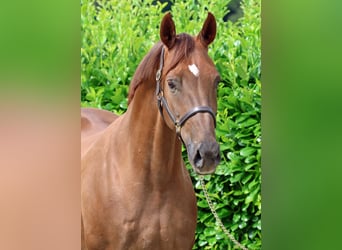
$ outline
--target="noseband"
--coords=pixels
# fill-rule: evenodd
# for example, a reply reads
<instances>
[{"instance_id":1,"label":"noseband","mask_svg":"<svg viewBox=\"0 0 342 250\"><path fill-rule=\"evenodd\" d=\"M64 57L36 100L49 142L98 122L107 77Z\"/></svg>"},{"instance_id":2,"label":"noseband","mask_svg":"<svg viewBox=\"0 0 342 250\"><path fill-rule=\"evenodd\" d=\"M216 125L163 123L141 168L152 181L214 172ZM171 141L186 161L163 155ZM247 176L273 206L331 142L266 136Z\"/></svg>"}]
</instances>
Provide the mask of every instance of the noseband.
<instances>
[{"instance_id":1,"label":"noseband","mask_svg":"<svg viewBox=\"0 0 342 250\"><path fill-rule=\"evenodd\" d=\"M165 99L161 85L161 78L164 62L164 47L162 47L160 59L160 63L159 68L156 74L156 93L159 111L163 118L164 120L163 111L163 107L165 108L170 118L174 124L176 129L176 132L179 137L182 141L183 142L181 135L181 130L182 126L186 123L187 120L198 113L209 113L212 117L214 121L214 125L216 128L216 116L213 110L208 106L198 106L193 108L184 115L178 120L175 116L170 109L166 99Z\"/></svg>"}]
</instances>

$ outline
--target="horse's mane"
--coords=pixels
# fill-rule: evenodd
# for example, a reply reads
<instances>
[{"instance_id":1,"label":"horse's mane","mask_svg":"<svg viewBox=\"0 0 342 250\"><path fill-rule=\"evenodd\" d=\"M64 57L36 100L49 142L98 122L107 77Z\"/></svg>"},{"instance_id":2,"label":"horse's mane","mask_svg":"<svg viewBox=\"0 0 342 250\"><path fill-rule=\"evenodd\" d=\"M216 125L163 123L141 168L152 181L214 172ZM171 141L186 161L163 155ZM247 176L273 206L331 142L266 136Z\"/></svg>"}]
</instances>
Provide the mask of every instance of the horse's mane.
<instances>
[{"instance_id":1,"label":"horse's mane","mask_svg":"<svg viewBox=\"0 0 342 250\"><path fill-rule=\"evenodd\" d=\"M163 46L164 46L162 42L157 42L152 48L149 52L143 59L139 65L134 75L130 85L128 97L128 103L129 105L134 96L135 92L139 85L145 82L151 84L156 82L156 73L159 67L161 51ZM181 33L176 36L176 40L175 45L171 48L176 52L172 59L170 63L170 67L163 69L163 75L173 69L179 62L185 58L189 57L189 54L194 50L195 42L193 37L185 33Z\"/></svg>"}]
</instances>

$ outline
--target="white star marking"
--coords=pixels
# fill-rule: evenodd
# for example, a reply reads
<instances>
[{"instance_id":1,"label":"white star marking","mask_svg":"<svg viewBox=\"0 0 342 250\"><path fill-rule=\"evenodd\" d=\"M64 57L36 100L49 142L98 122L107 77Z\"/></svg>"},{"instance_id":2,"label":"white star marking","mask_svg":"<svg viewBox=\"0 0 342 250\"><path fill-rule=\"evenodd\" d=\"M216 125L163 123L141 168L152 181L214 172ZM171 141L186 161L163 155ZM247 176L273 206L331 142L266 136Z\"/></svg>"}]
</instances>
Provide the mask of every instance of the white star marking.
<instances>
[{"instance_id":1,"label":"white star marking","mask_svg":"<svg viewBox=\"0 0 342 250\"><path fill-rule=\"evenodd\" d=\"M191 72L192 72L195 77L198 77L199 75L199 71L198 67L194 64L190 65L188 67Z\"/></svg>"}]
</instances>

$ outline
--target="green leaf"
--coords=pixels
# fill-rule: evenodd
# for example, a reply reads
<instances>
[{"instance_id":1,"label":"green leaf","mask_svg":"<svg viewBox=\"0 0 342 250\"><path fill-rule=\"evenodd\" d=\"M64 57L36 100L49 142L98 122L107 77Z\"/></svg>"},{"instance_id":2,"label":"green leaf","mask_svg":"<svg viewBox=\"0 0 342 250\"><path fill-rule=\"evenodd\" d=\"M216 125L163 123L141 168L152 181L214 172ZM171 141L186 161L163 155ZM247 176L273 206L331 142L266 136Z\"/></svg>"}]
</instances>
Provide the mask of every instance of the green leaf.
<instances>
[{"instance_id":1,"label":"green leaf","mask_svg":"<svg viewBox=\"0 0 342 250\"><path fill-rule=\"evenodd\" d=\"M256 160L256 156L255 155L251 155L247 157L244 162L248 164L254 162Z\"/></svg>"},{"instance_id":2,"label":"green leaf","mask_svg":"<svg viewBox=\"0 0 342 250\"><path fill-rule=\"evenodd\" d=\"M234 214L233 218L233 222L236 223L240 220L241 216L240 214Z\"/></svg>"},{"instance_id":3,"label":"green leaf","mask_svg":"<svg viewBox=\"0 0 342 250\"><path fill-rule=\"evenodd\" d=\"M208 244L209 243L205 240L199 240L198 243L199 246L202 247Z\"/></svg>"},{"instance_id":4,"label":"green leaf","mask_svg":"<svg viewBox=\"0 0 342 250\"><path fill-rule=\"evenodd\" d=\"M217 240L215 236L213 237L208 237L208 241L209 245L214 245L217 241Z\"/></svg>"},{"instance_id":5,"label":"green leaf","mask_svg":"<svg viewBox=\"0 0 342 250\"><path fill-rule=\"evenodd\" d=\"M220 218L225 218L229 216L230 215L230 211L226 208L222 208L216 212L218 213L218 214Z\"/></svg>"},{"instance_id":6,"label":"green leaf","mask_svg":"<svg viewBox=\"0 0 342 250\"><path fill-rule=\"evenodd\" d=\"M215 228L210 227L206 227L208 228L205 228L204 233L206 236L206 237L211 236L217 235L216 234L216 232Z\"/></svg>"},{"instance_id":7,"label":"green leaf","mask_svg":"<svg viewBox=\"0 0 342 250\"><path fill-rule=\"evenodd\" d=\"M256 189L246 197L245 202L246 204L250 203L255 200L259 190L257 189Z\"/></svg>"},{"instance_id":8,"label":"green leaf","mask_svg":"<svg viewBox=\"0 0 342 250\"><path fill-rule=\"evenodd\" d=\"M205 200L201 200L197 201L197 206L203 208L209 208L207 201L204 199Z\"/></svg>"},{"instance_id":9,"label":"green leaf","mask_svg":"<svg viewBox=\"0 0 342 250\"><path fill-rule=\"evenodd\" d=\"M241 78L244 79L248 79L248 75L247 75L245 67L243 67L241 63L239 63L236 68L236 71ZM244 64L246 63L244 62L243 62Z\"/></svg>"},{"instance_id":10,"label":"green leaf","mask_svg":"<svg viewBox=\"0 0 342 250\"><path fill-rule=\"evenodd\" d=\"M230 179L231 182L234 183L240 180L244 173L240 173L236 174L231 178Z\"/></svg>"},{"instance_id":11,"label":"green leaf","mask_svg":"<svg viewBox=\"0 0 342 250\"><path fill-rule=\"evenodd\" d=\"M251 174L247 175L247 176L243 178L241 182L243 183L241 184L246 184L248 181L252 179L254 175L252 174Z\"/></svg>"},{"instance_id":12,"label":"green leaf","mask_svg":"<svg viewBox=\"0 0 342 250\"><path fill-rule=\"evenodd\" d=\"M249 127L253 125L258 123L259 121L253 118L248 118L250 119L246 119L248 120L246 121L241 124L241 127Z\"/></svg>"},{"instance_id":13,"label":"green leaf","mask_svg":"<svg viewBox=\"0 0 342 250\"><path fill-rule=\"evenodd\" d=\"M255 148L251 147L247 147L243 148L240 152L240 155L245 157L250 155L254 153L256 150Z\"/></svg>"}]
</instances>

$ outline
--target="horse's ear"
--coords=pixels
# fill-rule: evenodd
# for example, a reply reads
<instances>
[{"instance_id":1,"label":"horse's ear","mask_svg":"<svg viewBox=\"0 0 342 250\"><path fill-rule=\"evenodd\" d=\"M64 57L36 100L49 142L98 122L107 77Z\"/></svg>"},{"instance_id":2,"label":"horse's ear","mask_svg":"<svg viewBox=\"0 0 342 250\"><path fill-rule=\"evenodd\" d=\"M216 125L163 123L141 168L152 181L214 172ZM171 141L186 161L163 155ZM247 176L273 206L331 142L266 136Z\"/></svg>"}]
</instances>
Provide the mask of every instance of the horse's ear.
<instances>
[{"instance_id":1,"label":"horse's ear","mask_svg":"<svg viewBox=\"0 0 342 250\"><path fill-rule=\"evenodd\" d=\"M207 17L200 32L198 36L203 44L204 45L207 47L215 38L216 34L216 20L213 14L209 12L208 13Z\"/></svg>"},{"instance_id":2,"label":"horse's ear","mask_svg":"<svg viewBox=\"0 0 342 250\"><path fill-rule=\"evenodd\" d=\"M160 37L162 42L170 49L172 48L175 43L176 37L176 31L174 21L173 21L170 13L167 13L163 18L160 28Z\"/></svg>"}]
</instances>

